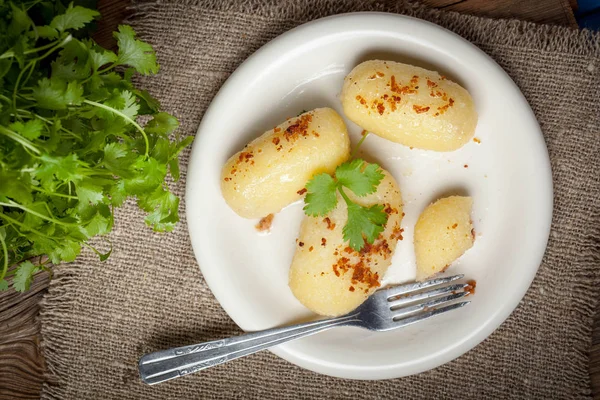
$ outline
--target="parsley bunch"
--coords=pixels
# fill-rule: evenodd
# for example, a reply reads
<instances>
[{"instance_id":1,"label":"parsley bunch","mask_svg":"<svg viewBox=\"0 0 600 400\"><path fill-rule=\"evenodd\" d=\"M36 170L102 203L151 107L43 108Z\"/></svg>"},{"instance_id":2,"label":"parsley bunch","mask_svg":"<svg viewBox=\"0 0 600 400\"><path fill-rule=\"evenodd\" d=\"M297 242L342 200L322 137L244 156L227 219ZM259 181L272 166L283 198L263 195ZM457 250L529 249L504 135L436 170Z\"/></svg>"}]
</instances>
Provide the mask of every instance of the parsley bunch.
<instances>
[{"instance_id":1,"label":"parsley bunch","mask_svg":"<svg viewBox=\"0 0 600 400\"><path fill-rule=\"evenodd\" d=\"M337 206L338 199L337 195L338 191L347 205L348 219L343 229L344 240L349 242L350 247L358 252L365 246L365 241L372 244L384 229L388 216L384 211L384 206L378 204L368 207L362 206L353 202L345 192L345 188L352 191L356 195L361 197L374 193L384 176L379 165L366 163L363 159L353 159L338 166L333 176L326 173L321 173L314 176L306 184L307 193L305 197L305 213L310 216L325 216ZM354 154L367 136L365 133L355 150Z\"/></svg>"},{"instance_id":2,"label":"parsley bunch","mask_svg":"<svg viewBox=\"0 0 600 400\"><path fill-rule=\"evenodd\" d=\"M158 70L155 53L149 44L139 40L130 26L120 26L114 34L118 44L118 52L107 51L90 39L82 28L99 16L98 11L71 4L67 8L59 2L0 2L0 144L0 289L8 289L7 277L13 274L12 285L18 291L27 291L34 273L47 267L48 262L74 261L83 246L88 246L104 260L111 252L103 253L87 244L90 238L111 232L114 208L122 205L127 198L135 197L140 208L147 212L145 222L156 231L171 231L178 220L178 197L171 193L165 182L168 173L176 181L179 177L178 155L193 139L168 137L178 126L177 118L160 111L160 104L148 92L134 87L130 79L134 73L155 74ZM32 263L32 257L46 255L48 260ZM143 115L148 122L143 127L137 119ZM18 263L19 267L9 270L9 266Z\"/></svg>"}]
</instances>

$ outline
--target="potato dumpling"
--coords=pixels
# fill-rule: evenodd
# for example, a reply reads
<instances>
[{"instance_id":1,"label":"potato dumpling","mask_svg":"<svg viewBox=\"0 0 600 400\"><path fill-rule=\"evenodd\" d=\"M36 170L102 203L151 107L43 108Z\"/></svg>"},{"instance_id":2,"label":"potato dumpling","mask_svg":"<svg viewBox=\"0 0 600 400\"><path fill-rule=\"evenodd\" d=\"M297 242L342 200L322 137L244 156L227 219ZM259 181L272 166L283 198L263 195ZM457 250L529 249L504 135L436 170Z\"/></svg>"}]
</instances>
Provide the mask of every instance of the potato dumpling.
<instances>
[{"instance_id":1,"label":"potato dumpling","mask_svg":"<svg viewBox=\"0 0 600 400\"><path fill-rule=\"evenodd\" d=\"M305 216L301 228L289 274L289 285L296 298L308 308L318 314L330 316L342 315L353 310L366 300L380 285L380 281L389 267L398 240L403 238L400 226L402 215L402 200L398 185L388 172L384 171L385 176L375 193L362 197L358 197L348 190L345 191L352 201L363 206L383 204L389 217L384 230L372 245L366 244L360 252L354 250L344 241L342 231L347 221L347 206L338 192L338 203L335 209L325 217L315 217Z\"/></svg>"},{"instance_id":2,"label":"potato dumpling","mask_svg":"<svg viewBox=\"0 0 600 400\"><path fill-rule=\"evenodd\" d=\"M345 116L366 130L384 138L404 145L427 150L444 151L456 150L465 144L473 137L477 121L477 115L473 101L470 95L464 88L433 71L397 62L373 60L364 62L355 67L345 79L341 97Z\"/></svg>"},{"instance_id":3,"label":"potato dumpling","mask_svg":"<svg viewBox=\"0 0 600 400\"><path fill-rule=\"evenodd\" d=\"M417 280L424 280L430 276L443 271L474 244L474 232L471 219L472 200L470 197L452 196L440 199L424 209L415 226L414 237L414 245L417 269Z\"/></svg>"},{"instance_id":4,"label":"potato dumpling","mask_svg":"<svg viewBox=\"0 0 600 400\"><path fill-rule=\"evenodd\" d=\"M273 129L266 132L251 142L241 151L232 156L223 167L221 177L221 190L226 203L239 215L246 218L260 218L279 211L286 206L301 198L305 184L315 174L323 172L333 173L337 165L348 159L350 152L350 143L346 127L341 117L331 108L319 108L287 120Z\"/></svg>"}]
</instances>

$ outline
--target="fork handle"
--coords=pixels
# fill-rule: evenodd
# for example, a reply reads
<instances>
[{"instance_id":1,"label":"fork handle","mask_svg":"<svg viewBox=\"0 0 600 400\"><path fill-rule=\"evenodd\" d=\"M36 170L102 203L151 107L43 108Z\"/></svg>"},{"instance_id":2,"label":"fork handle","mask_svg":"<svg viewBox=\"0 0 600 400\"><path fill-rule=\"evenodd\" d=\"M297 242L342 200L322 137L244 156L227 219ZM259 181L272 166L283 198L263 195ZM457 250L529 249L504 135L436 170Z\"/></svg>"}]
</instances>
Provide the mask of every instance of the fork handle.
<instances>
[{"instance_id":1,"label":"fork handle","mask_svg":"<svg viewBox=\"0 0 600 400\"><path fill-rule=\"evenodd\" d=\"M139 360L139 370L142 380L146 383L152 385L203 370L283 343L292 340L307 336L336 326L355 325L359 322L358 312L344 316L255 332L225 339L207 342L146 354Z\"/></svg>"}]
</instances>

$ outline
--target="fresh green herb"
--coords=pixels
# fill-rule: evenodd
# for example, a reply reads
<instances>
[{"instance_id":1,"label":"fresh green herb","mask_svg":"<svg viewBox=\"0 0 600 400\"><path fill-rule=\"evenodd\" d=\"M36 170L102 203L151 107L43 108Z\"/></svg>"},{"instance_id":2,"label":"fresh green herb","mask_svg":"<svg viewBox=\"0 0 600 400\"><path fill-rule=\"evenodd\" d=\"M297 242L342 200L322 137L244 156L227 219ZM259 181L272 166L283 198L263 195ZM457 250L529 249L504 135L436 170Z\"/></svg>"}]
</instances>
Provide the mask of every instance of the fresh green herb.
<instances>
[{"instance_id":1,"label":"fresh green herb","mask_svg":"<svg viewBox=\"0 0 600 400\"><path fill-rule=\"evenodd\" d=\"M331 212L337 205L338 200L337 193L339 193L347 205L348 219L343 229L344 238L354 250L359 251L364 247L366 241L371 244L375 241L383 230L388 218L383 206L378 204L368 207L362 206L352 201L345 192L345 188L350 190L357 196L361 197L374 193L384 176L378 164L370 164L361 159L354 159L338 166L333 177L326 173L316 174L306 185L307 191L304 210L308 216L324 216ZM365 135L359 144L364 140Z\"/></svg>"},{"instance_id":2,"label":"fresh green herb","mask_svg":"<svg viewBox=\"0 0 600 400\"><path fill-rule=\"evenodd\" d=\"M192 138L181 138L174 132L179 125L176 118L160 110L160 104L147 92L136 88L130 80L134 73L153 74L158 71L155 52L149 44L139 40L130 26L120 26L114 36L118 44L118 52L103 49L87 36L86 26L99 16L98 11L71 4L66 7L60 2L18 1L0 3L0 149L0 290L9 288L7 277L12 275L12 287L19 291L27 290L35 272L48 269L47 262L74 261L83 246L91 247L104 261L111 251L103 253L87 243L93 236L109 234L114 224L114 208L120 206L129 198L135 198L139 207L147 213L146 223L156 231L171 231L178 221L179 198L171 193L165 181L169 173L174 181L179 178L179 153L192 142ZM137 120L143 115L146 125Z\"/></svg>"}]
</instances>

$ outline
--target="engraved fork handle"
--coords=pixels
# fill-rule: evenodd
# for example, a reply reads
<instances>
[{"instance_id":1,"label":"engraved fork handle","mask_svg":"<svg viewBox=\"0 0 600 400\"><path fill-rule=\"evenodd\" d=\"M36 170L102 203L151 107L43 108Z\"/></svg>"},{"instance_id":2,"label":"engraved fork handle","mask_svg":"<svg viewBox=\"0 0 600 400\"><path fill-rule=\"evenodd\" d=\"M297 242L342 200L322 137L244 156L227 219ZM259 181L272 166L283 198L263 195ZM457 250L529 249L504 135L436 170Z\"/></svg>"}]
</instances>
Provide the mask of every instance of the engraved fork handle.
<instances>
[{"instance_id":1,"label":"engraved fork handle","mask_svg":"<svg viewBox=\"0 0 600 400\"><path fill-rule=\"evenodd\" d=\"M353 313L344 316L280 328L270 329L229 338L165 350L144 355L139 362L139 370L142 380L146 383L152 385L189 374L251 354L285 342L313 334L336 326L355 325L359 323L358 313Z\"/></svg>"}]
</instances>

